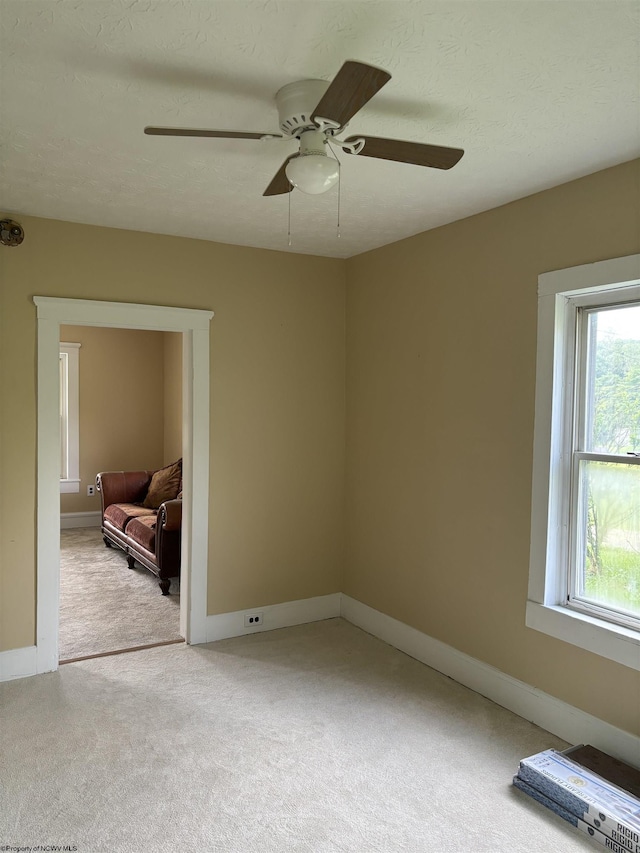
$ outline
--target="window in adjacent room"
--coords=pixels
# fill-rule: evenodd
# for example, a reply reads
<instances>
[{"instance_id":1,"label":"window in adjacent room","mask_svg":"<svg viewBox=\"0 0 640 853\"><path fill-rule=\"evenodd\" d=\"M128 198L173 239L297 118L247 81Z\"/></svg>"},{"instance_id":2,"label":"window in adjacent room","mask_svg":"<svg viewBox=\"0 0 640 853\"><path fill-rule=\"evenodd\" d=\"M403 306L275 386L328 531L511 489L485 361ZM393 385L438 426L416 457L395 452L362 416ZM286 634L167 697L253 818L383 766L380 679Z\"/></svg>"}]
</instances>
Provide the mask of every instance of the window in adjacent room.
<instances>
[{"instance_id":1,"label":"window in adjacent room","mask_svg":"<svg viewBox=\"0 0 640 853\"><path fill-rule=\"evenodd\" d=\"M78 493L80 484L79 469L79 355L80 343L73 343L61 342L59 355L60 361L60 493Z\"/></svg>"},{"instance_id":2,"label":"window in adjacent room","mask_svg":"<svg viewBox=\"0 0 640 853\"><path fill-rule=\"evenodd\" d=\"M640 670L640 255L546 274L540 277L538 351L530 580L527 625Z\"/></svg>"}]
</instances>

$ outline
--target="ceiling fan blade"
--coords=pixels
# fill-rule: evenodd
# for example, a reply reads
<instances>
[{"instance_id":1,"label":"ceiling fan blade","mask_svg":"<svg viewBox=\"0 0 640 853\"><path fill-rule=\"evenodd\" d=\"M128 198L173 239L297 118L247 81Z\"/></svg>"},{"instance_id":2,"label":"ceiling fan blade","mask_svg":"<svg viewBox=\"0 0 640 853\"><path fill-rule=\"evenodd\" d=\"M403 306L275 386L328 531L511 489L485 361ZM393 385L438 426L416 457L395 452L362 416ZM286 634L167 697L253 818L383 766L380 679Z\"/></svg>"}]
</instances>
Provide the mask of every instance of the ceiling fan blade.
<instances>
[{"instance_id":1,"label":"ceiling fan blade","mask_svg":"<svg viewBox=\"0 0 640 853\"><path fill-rule=\"evenodd\" d=\"M386 71L355 61L347 61L343 65L313 112L312 119L321 118L329 119L338 123L341 128L391 79L391 75Z\"/></svg>"},{"instance_id":2,"label":"ceiling fan blade","mask_svg":"<svg viewBox=\"0 0 640 853\"><path fill-rule=\"evenodd\" d=\"M464 153L462 149L452 148L413 142L396 140L367 136L351 136L345 142L354 142L359 139L363 139L365 143L358 155L441 169L450 169L460 160ZM353 153L346 149L342 149L347 153Z\"/></svg>"},{"instance_id":3,"label":"ceiling fan blade","mask_svg":"<svg viewBox=\"0 0 640 853\"><path fill-rule=\"evenodd\" d=\"M179 128L152 127L144 127L144 133L148 135L182 136L193 137L204 137L238 139L260 139L264 137L273 137L282 138L281 134L267 133L258 133L235 131L226 131L199 129Z\"/></svg>"},{"instance_id":4,"label":"ceiling fan blade","mask_svg":"<svg viewBox=\"0 0 640 853\"><path fill-rule=\"evenodd\" d=\"M297 156L297 154L290 155L292 156L287 157L263 194L263 196L269 196L291 192L294 188L287 178L285 170L290 160Z\"/></svg>"}]
</instances>

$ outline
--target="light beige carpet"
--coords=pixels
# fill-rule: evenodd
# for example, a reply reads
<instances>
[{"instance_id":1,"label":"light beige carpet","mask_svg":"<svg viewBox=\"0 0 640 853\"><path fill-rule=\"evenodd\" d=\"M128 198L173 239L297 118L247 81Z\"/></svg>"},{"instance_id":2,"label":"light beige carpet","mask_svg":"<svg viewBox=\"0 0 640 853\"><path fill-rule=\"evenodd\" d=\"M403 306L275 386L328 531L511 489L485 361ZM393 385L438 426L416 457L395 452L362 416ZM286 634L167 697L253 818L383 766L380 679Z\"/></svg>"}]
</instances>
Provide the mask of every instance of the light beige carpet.
<instances>
[{"instance_id":1,"label":"light beige carpet","mask_svg":"<svg viewBox=\"0 0 640 853\"><path fill-rule=\"evenodd\" d=\"M179 621L180 599L173 581L169 596L162 596L156 579L147 569L137 566L130 571L124 552L115 548L106 548L99 528L76 528L61 530L60 609L59 660L112 651L169 640L179 639Z\"/></svg>"},{"instance_id":2,"label":"light beige carpet","mask_svg":"<svg viewBox=\"0 0 640 853\"><path fill-rule=\"evenodd\" d=\"M53 673L0 685L0 839L8 845L75 844L80 853L289 853L459 853L575 853L598 848L573 828L510 786L520 758L564 742L341 620L337 619L198 646L176 645L70 664Z\"/></svg>"}]
</instances>

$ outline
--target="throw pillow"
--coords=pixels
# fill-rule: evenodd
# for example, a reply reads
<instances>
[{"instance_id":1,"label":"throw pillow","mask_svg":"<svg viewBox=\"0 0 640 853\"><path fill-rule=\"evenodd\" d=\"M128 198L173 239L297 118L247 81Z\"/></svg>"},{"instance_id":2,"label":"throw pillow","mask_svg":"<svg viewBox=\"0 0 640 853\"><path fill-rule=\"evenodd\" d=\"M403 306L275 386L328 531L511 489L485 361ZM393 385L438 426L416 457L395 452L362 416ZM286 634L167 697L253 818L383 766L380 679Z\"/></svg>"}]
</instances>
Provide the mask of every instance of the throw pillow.
<instances>
[{"instance_id":1,"label":"throw pillow","mask_svg":"<svg viewBox=\"0 0 640 853\"><path fill-rule=\"evenodd\" d=\"M164 501L175 499L178 493L182 476L182 459L155 472L152 477L147 494L142 505L147 508L157 509Z\"/></svg>"}]
</instances>

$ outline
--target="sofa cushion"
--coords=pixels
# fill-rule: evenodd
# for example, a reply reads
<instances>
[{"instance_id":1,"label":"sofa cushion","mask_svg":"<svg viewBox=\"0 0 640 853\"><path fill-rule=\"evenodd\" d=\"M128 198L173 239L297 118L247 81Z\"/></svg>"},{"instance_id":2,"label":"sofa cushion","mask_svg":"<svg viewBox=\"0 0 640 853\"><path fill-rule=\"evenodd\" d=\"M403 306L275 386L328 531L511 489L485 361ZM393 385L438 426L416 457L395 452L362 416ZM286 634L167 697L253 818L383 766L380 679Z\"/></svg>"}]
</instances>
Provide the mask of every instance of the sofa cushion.
<instances>
[{"instance_id":1,"label":"sofa cushion","mask_svg":"<svg viewBox=\"0 0 640 853\"><path fill-rule=\"evenodd\" d=\"M120 504L112 504L107 507L104 512L104 519L109 521L115 527L119 530L124 532L128 525L131 519L142 516L144 517L149 516L155 520L156 513L152 510L137 504L122 503Z\"/></svg>"},{"instance_id":2,"label":"sofa cushion","mask_svg":"<svg viewBox=\"0 0 640 853\"><path fill-rule=\"evenodd\" d=\"M178 494L182 477L182 459L155 472L152 477L147 494L143 502L143 506L147 508L157 509L164 501L175 499Z\"/></svg>"},{"instance_id":3,"label":"sofa cushion","mask_svg":"<svg viewBox=\"0 0 640 853\"><path fill-rule=\"evenodd\" d=\"M156 526L157 518L155 514L153 515L141 516L131 520L127 526L127 537L153 554L155 554L155 548Z\"/></svg>"}]
</instances>

